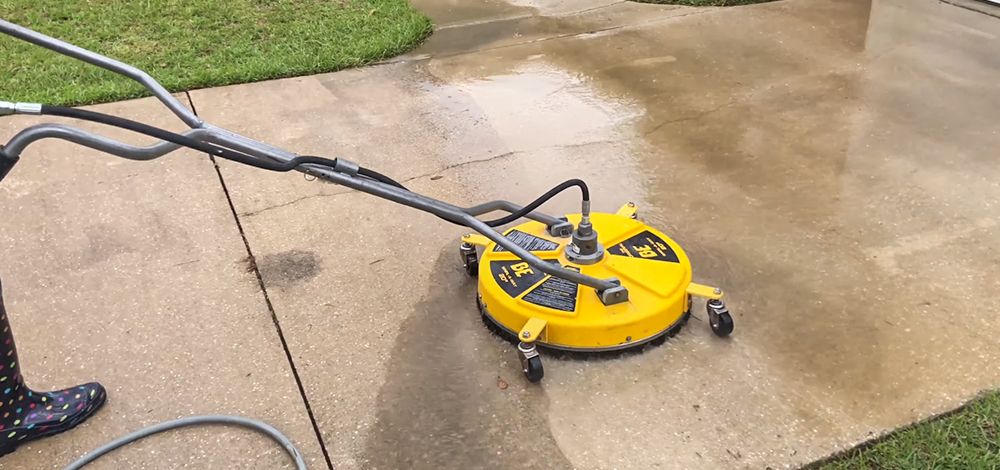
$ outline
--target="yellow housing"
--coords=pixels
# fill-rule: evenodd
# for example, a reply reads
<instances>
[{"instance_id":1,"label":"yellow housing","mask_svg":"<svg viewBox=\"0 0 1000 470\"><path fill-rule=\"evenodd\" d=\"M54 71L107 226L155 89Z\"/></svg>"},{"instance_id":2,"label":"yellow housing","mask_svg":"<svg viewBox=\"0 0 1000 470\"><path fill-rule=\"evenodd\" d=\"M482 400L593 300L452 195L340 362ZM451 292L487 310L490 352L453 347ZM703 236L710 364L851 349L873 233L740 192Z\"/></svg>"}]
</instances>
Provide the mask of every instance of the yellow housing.
<instances>
[{"instance_id":1,"label":"yellow housing","mask_svg":"<svg viewBox=\"0 0 1000 470\"><path fill-rule=\"evenodd\" d=\"M629 301L613 305L604 305L593 288L577 284L544 274L495 244L479 237L468 237L467 241L485 246L478 269L480 307L485 319L523 342L536 342L552 348L579 351L608 351L634 347L676 332L686 319L690 309L690 294L716 298L721 297L721 291L692 283L691 263L681 247L661 232L632 218L636 207L629 203L616 214L592 213L591 220L606 254L599 262L587 265L573 263L563 254L570 239L549 236L543 223L531 221L505 231L506 236L543 259L601 279L615 277L629 290ZM579 213L567 216L575 226L580 220Z\"/></svg>"}]
</instances>

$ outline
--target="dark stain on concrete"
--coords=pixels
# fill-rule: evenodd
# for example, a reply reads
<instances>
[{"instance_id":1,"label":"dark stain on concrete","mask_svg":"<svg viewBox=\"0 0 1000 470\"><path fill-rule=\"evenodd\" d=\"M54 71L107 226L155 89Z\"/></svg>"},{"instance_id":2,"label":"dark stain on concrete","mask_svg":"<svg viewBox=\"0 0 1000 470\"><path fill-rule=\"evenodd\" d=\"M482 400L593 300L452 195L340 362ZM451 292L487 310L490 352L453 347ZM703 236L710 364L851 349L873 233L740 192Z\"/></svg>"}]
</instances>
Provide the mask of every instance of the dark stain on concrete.
<instances>
[{"instance_id":1,"label":"dark stain on concrete","mask_svg":"<svg viewBox=\"0 0 1000 470\"><path fill-rule=\"evenodd\" d=\"M475 284L456 266L449 251L437 260L431 291L402 325L388 365L386 381L379 393L377 417L361 459L364 468L381 469L412 468L573 468L562 453L550 431L547 419L548 399L542 386L528 384L518 369L513 347L487 332L474 305Z\"/></svg>"},{"instance_id":2,"label":"dark stain on concrete","mask_svg":"<svg viewBox=\"0 0 1000 470\"><path fill-rule=\"evenodd\" d=\"M315 252L300 250L292 250L279 253L265 255L256 262L262 277L267 286L286 287L298 284L313 278L322 271L321 259Z\"/></svg>"},{"instance_id":3,"label":"dark stain on concrete","mask_svg":"<svg viewBox=\"0 0 1000 470\"><path fill-rule=\"evenodd\" d=\"M126 237L121 235L113 226L106 224L101 224L86 228L88 243L82 255L81 263L81 267L102 263L120 255L134 252L135 248L131 240Z\"/></svg>"}]
</instances>

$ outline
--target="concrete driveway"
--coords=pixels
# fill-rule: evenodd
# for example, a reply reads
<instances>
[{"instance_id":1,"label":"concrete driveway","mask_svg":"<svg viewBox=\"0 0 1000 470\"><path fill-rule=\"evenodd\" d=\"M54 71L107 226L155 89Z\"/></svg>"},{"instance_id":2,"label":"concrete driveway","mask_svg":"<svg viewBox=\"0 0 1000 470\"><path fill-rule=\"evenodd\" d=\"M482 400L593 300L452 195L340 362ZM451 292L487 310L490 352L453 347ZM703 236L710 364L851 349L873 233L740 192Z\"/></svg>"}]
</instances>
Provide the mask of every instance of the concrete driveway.
<instances>
[{"instance_id":1,"label":"concrete driveway","mask_svg":"<svg viewBox=\"0 0 1000 470\"><path fill-rule=\"evenodd\" d=\"M661 347L618 360L548 360L543 385L524 383L512 348L483 329L456 252L462 230L415 211L295 174L272 174L181 153L152 164L126 163L56 142L36 146L0 189L1 270L27 378L38 388L100 378L112 392L107 408L81 429L25 447L0 461L1 468L58 468L85 450L141 425L194 413L229 412L265 419L293 436L315 468L708 468L794 468L908 423L954 408L984 389L1000 387L1000 325L995 306L1000 299L1000 168L996 163L1000 93L1000 19L933 0L789 0L747 7L703 9L591 0L415 1L436 20L437 32L421 49L381 65L330 74L189 92L184 98L208 121L304 154L346 157L393 176L425 194L460 203L503 198L525 203L564 178L582 177L593 187L596 210L610 211L627 201L639 202L643 219L679 240L691 256L697 280L726 287L737 328L729 341L712 337L700 307L684 332ZM288 468L279 451L254 434L216 428L178 432L117 453L94 468ZM96 108L171 122L150 99ZM554 213L574 210L569 195L545 207ZM4 119L0 126L5 137L27 121Z\"/></svg>"}]
</instances>

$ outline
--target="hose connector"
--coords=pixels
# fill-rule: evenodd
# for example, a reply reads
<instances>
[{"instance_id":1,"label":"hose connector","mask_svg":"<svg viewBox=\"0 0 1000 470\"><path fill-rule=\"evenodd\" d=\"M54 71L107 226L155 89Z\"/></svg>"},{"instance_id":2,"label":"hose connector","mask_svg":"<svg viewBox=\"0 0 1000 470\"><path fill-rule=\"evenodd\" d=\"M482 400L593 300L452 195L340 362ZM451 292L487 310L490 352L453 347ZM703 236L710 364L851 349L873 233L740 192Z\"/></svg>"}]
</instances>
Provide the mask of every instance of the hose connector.
<instances>
[{"instance_id":1,"label":"hose connector","mask_svg":"<svg viewBox=\"0 0 1000 470\"><path fill-rule=\"evenodd\" d=\"M601 260L604 255L604 249L598 240L598 235L592 224L590 217L590 202L587 198L582 201L581 214L581 219L573 233L571 242L567 245L565 252L567 259L578 264L592 264Z\"/></svg>"},{"instance_id":2,"label":"hose connector","mask_svg":"<svg viewBox=\"0 0 1000 470\"><path fill-rule=\"evenodd\" d=\"M42 104L38 103L17 103L2 101L0 101L0 116L15 114L32 114L37 115L41 114Z\"/></svg>"}]
</instances>

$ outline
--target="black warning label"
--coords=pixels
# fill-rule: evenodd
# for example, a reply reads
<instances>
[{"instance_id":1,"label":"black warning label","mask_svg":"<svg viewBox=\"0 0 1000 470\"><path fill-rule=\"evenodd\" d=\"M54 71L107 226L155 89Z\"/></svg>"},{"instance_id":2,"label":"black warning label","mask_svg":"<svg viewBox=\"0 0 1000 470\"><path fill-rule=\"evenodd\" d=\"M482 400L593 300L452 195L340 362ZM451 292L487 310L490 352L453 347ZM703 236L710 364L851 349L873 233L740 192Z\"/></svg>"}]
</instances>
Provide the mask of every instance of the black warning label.
<instances>
[{"instance_id":1,"label":"black warning label","mask_svg":"<svg viewBox=\"0 0 1000 470\"><path fill-rule=\"evenodd\" d=\"M515 244L529 251L551 251L558 248L558 244L554 242L517 230L512 230L504 236ZM496 252L503 252L508 250L497 244L493 251Z\"/></svg>"},{"instance_id":2,"label":"black warning label","mask_svg":"<svg viewBox=\"0 0 1000 470\"><path fill-rule=\"evenodd\" d=\"M608 253L613 255L624 256L669 262L679 262L677 255L667 243L659 237L648 231L645 231L626 240L607 249Z\"/></svg>"},{"instance_id":3,"label":"black warning label","mask_svg":"<svg viewBox=\"0 0 1000 470\"><path fill-rule=\"evenodd\" d=\"M544 273L532 267L526 262L519 260L511 261L490 261L490 269L493 277L505 292L512 297L516 297L538 282L545 277Z\"/></svg>"},{"instance_id":4,"label":"black warning label","mask_svg":"<svg viewBox=\"0 0 1000 470\"><path fill-rule=\"evenodd\" d=\"M578 287L577 283L551 276L523 297L526 302L554 309L569 312L575 311L577 297ZM566 267L566 268L580 271L576 267Z\"/></svg>"}]
</instances>

